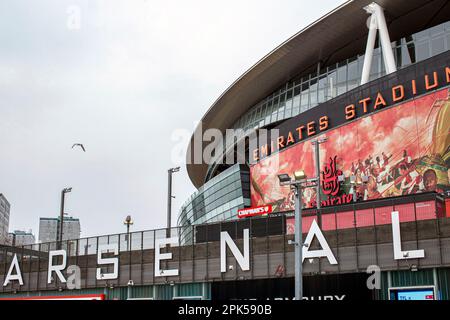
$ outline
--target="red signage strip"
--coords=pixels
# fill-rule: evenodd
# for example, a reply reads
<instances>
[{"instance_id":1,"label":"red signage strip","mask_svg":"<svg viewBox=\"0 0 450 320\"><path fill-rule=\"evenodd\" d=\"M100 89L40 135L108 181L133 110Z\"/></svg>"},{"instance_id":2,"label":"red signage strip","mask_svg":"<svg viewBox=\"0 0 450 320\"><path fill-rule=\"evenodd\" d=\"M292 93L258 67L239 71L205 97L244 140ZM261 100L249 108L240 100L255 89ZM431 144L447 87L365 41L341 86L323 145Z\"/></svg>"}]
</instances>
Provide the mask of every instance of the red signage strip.
<instances>
[{"instance_id":1,"label":"red signage strip","mask_svg":"<svg viewBox=\"0 0 450 320\"><path fill-rule=\"evenodd\" d=\"M272 213L272 205L265 205L267 206L262 206L250 208L247 208L238 210L238 218L243 218L255 216L259 215L263 215L267 214Z\"/></svg>"}]
</instances>

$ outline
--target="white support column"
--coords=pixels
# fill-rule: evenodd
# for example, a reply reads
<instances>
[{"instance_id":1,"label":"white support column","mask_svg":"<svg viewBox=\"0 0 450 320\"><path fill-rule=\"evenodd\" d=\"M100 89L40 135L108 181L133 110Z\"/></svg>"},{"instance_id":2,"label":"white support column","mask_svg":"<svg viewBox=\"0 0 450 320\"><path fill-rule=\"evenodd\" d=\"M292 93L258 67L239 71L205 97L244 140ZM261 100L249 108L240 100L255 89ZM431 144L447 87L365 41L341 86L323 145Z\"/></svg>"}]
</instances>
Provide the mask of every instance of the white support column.
<instances>
[{"instance_id":1,"label":"white support column","mask_svg":"<svg viewBox=\"0 0 450 320\"><path fill-rule=\"evenodd\" d=\"M363 70L362 68L361 85L362 85L368 82L373 58L373 53L375 45L376 36L377 30L377 25L376 18L374 14L372 14L370 18L369 26L369 30L366 48L364 59Z\"/></svg>"},{"instance_id":2,"label":"white support column","mask_svg":"<svg viewBox=\"0 0 450 320\"><path fill-rule=\"evenodd\" d=\"M207 298L207 292L209 284L209 283L204 282L203 284L202 282L202 300L207 300L208 296Z\"/></svg>"},{"instance_id":3,"label":"white support column","mask_svg":"<svg viewBox=\"0 0 450 320\"><path fill-rule=\"evenodd\" d=\"M386 71L387 74L392 73L397 71L389 34L383 10L384 9L374 2L363 8L371 15L368 27L369 30L365 56L361 79L361 85L368 82L371 68L371 62L372 62L377 30L379 31L382 53Z\"/></svg>"},{"instance_id":4,"label":"white support column","mask_svg":"<svg viewBox=\"0 0 450 320\"><path fill-rule=\"evenodd\" d=\"M438 300L440 299L440 292L438 276L437 272L437 268L433 268L433 280L435 288L435 299Z\"/></svg>"},{"instance_id":5,"label":"white support column","mask_svg":"<svg viewBox=\"0 0 450 320\"><path fill-rule=\"evenodd\" d=\"M382 49L383 56L387 74L389 74L397 71L394 57L391 43L383 10L378 4L374 4L376 14L377 18L377 24L380 34L380 38Z\"/></svg>"}]
</instances>

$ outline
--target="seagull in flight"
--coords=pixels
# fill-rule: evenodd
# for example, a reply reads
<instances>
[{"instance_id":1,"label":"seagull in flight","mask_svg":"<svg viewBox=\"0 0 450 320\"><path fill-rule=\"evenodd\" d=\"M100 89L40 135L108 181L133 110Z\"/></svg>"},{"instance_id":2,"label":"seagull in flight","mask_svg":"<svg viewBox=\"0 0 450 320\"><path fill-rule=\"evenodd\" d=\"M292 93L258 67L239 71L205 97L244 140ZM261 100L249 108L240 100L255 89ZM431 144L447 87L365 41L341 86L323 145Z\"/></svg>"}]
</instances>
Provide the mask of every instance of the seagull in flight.
<instances>
[{"instance_id":1,"label":"seagull in flight","mask_svg":"<svg viewBox=\"0 0 450 320\"><path fill-rule=\"evenodd\" d=\"M74 145L73 143L72 149L77 146L80 147L81 147L81 148L85 153L86 151L83 144L79 143L75 143Z\"/></svg>"}]
</instances>

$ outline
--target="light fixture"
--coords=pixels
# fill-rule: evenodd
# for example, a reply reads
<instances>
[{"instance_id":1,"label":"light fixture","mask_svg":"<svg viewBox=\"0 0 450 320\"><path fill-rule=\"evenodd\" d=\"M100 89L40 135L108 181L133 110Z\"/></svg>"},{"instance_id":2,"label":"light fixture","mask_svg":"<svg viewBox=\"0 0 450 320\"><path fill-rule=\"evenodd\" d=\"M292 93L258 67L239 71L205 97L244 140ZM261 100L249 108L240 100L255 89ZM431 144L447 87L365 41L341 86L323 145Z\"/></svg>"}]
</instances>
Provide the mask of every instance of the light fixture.
<instances>
[{"instance_id":1,"label":"light fixture","mask_svg":"<svg viewBox=\"0 0 450 320\"><path fill-rule=\"evenodd\" d=\"M356 176L355 175L351 175L350 178L350 183L353 184L356 182Z\"/></svg>"},{"instance_id":2,"label":"light fixture","mask_svg":"<svg viewBox=\"0 0 450 320\"><path fill-rule=\"evenodd\" d=\"M339 175L338 178L339 183L340 182L344 182L345 178L345 176L343 175Z\"/></svg>"},{"instance_id":3,"label":"light fixture","mask_svg":"<svg viewBox=\"0 0 450 320\"><path fill-rule=\"evenodd\" d=\"M367 183L369 179L369 176L363 175L362 177L362 181L363 183Z\"/></svg>"},{"instance_id":4,"label":"light fixture","mask_svg":"<svg viewBox=\"0 0 450 320\"><path fill-rule=\"evenodd\" d=\"M124 223L126 225L133 225L133 223L132 219L130 215L128 215L125 220Z\"/></svg>"},{"instance_id":5,"label":"light fixture","mask_svg":"<svg viewBox=\"0 0 450 320\"><path fill-rule=\"evenodd\" d=\"M301 169L294 172L294 174L295 180L298 181L306 179L307 176L306 175L304 171L304 170Z\"/></svg>"},{"instance_id":6,"label":"light fixture","mask_svg":"<svg viewBox=\"0 0 450 320\"><path fill-rule=\"evenodd\" d=\"M418 270L417 265L413 265L415 264L411 265L410 269L412 273L413 272L417 272Z\"/></svg>"},{"instance_id":7,"label":"light fixture","mask_svg":"<svg viewBox=\"0 0 450 320\"><path fill-rule=\"evenodd\" d=\"M290 183L291 181L291 179L289 175L284 173L280 174L278 174L278 178L280 182L280 185L285 185Z\"/></svg>"}]
</instances>

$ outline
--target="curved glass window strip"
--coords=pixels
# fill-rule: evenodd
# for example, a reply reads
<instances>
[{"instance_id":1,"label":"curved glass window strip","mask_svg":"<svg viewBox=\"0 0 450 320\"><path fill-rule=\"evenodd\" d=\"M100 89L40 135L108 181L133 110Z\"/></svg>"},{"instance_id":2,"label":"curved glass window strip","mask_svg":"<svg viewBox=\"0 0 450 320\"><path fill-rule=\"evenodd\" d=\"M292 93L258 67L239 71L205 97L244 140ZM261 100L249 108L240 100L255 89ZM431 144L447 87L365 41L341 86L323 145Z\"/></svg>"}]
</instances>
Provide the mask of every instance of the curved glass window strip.
<instances>
[{"instance_id":1,"label":"curved glass window strip","mask_svg":"<svg viewBox=\"0 0 450 320\"><path fill-rule=\"evenodd\" d=\"M248 166L238 164L229 168L213 178L206 183L193 194L188 199L181 208L178 219L178 226L181 226L180 239L181 243L192 243L192 225L235 219L237 216L237 210L246 206L250 206L250 176Z\"/></svg>"},{"instance_id":2,"label":"curved glass window strip","mask_svg":"<svg viewBox=\"0 0 450 320\"><path fill-rule=\"evenodd\" d=\"M364 58L364 54L321 68L320 73L312 73L301 77L297 77L285 84L273 93L254 106L237 120L231 129L244 129L243 137L250 131L267 126L278 121L288 119L308 110L322 103L334 98L355 88L360 84ZM437 55L450 49L450 20L444 23L403 38L392 43L397 68L401 68ZM385 69L380 47L378 47L374 51L369 81L385 76ZM206 177L206 182L213 175L218 164L214 163L209 165ZM224 151L228 147L224 140ZM218 158L223 156L218 154Z\"/></svg>"}]
</instances>

